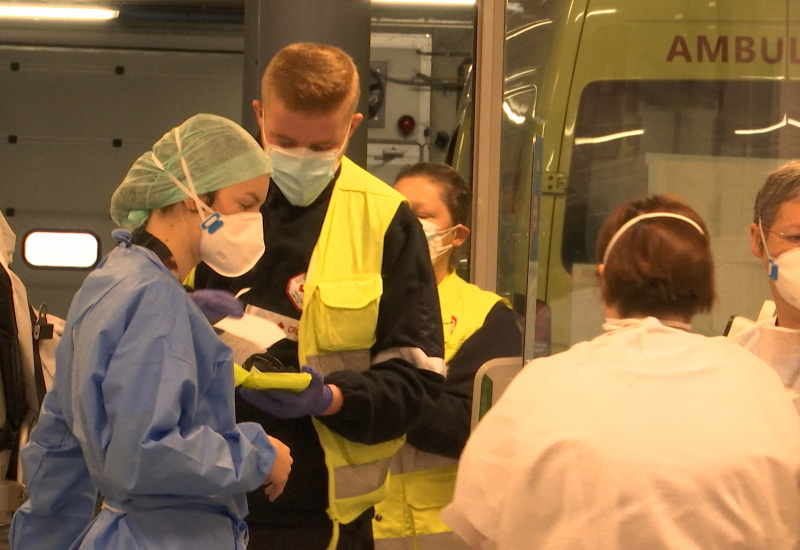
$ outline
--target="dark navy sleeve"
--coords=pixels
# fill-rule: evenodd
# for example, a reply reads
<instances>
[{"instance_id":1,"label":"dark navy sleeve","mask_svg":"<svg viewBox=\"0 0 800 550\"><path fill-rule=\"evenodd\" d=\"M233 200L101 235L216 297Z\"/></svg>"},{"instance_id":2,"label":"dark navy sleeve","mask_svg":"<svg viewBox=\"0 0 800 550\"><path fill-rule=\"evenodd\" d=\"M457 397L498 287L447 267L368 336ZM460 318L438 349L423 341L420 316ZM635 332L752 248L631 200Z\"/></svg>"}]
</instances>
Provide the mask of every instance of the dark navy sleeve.
<instances>
[{"instance_id":1,"label":"dark navy sleeve","mask_svg":"<svg viewBox=\"0 0 800 550\"><path fill-rule=\"evenodd\" d=\"M339 371L326 376L326 383L337 385L342 391L344 400L342 409L337 414L317 419L351 441L369 444L384 442L406 434L418 420L421 411L431 407L443 388L444 380L440 370L443 365L443 336L437 287L424 234L418 220L404 202L398 210L385 235L382 273L384 290L380 301L375 343L371 350L373 358L379 355L381 360L365 372Z\"/></svg>"},{"instance_id":2,"label":"dark navy sleeve","mask_svg":"<svg viewBox=\"0 0 800 550\"><path fill-rule=\"evenodd\" d=\"M469 337L448 363L448 371L444 391L432 406L426 407L417 426L409 432L407 442L423 451L453 458L458 458L470 433L470 425L474 374L483 364L491 359L502 357L514 357L522 355L522 338L515 312L499 301L489 312L482 327Z\"/></svg>"}]
</instances>

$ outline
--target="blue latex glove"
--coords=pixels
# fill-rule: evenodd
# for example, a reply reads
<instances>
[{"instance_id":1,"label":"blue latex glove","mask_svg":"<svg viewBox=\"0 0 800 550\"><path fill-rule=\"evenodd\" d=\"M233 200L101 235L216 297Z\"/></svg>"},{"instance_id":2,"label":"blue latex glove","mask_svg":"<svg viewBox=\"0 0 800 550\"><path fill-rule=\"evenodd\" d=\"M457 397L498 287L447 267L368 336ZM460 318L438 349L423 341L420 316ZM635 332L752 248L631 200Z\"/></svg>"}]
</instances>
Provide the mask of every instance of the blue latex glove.
<instances>
[{"instance_id":1,"label":"blue latex glove","mask_svg":"<svg viewBox=\"0 0 800 550\"><path fill-rule=\"evenodd\" d=\"M226 317L241 318L244 313L244 305L231 293L223 290L209 289L201 289L189 292L189 295L206 317L212 325Z\"/></svg>"},{"instance_id":2,"label":"blue latex glove","mask_svg":"<svg viewBox=\"0 0 800 550\"><path fill-rule=\"evenodd\" d=\"M333 394L329 386L325 384L323 376L310 366L303 366L300 371L311 375L311 381L306 389L299 392L293 392L282 390L261 391L243 387L239 391L242 398L263 410L277 417L287 419L301 418L307 416L318 416L329 408L333 400Z\"/></svg>"}]
</instances>

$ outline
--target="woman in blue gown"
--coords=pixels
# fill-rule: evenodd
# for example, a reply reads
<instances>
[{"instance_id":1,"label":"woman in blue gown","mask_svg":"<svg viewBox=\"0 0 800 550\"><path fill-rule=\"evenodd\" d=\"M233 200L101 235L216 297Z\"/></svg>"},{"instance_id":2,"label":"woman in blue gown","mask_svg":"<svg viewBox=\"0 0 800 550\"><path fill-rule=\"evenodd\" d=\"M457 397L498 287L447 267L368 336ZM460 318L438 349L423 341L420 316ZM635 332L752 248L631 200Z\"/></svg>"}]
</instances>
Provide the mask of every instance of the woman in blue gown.
<instances>
[{"instance_id":1,"label":"woman in blue gown","mask_svg":"<svg viewBox=\"0 0 800 550\"><path fill-rule=\"evenodd\" d=\"M234 394L231 350L219 340L205 316L180 283L201 259L231 274L249 270L264 251L260 208L268 191L270 166L258 144L237 124L215 115L196 115L165 135L135 163L111 199L111 216L124 230L114 231L119 244L88 276L72 302L57 353L55 383L44 399L38 423L22 453L23 470L30 498L14 515L10 540L13 549L188 548L199 549L244 548L246 544L246 493L264 484L269 498L277 498L284 486L292 463L287 446L267 436L259 424L234 422ZM98 493L102 498L102 510L94 517Z\"/></svg>"}]
</instances>

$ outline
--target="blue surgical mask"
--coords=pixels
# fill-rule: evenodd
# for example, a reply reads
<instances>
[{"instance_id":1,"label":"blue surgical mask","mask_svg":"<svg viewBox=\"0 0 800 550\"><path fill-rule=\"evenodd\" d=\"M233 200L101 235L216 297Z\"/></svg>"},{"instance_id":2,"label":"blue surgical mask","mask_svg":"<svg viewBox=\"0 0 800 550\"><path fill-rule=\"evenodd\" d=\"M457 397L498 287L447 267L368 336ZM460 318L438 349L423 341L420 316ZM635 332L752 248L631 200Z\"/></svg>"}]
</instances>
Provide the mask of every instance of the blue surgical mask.
<instances>
[{"instance_id":1,"label":"blue surgical mask","mask_svg":"<svg viewBox=\"0 0 800 550\"><path fill-rule=\"evenodd\" d=\"M290 203L296 206L308 206L316 199L333 179L340 164L340 157L347 144L347 139L340 149L318 152L303 148L286 149L270 144L266 145L266 152L272 162L273 168L272 179Z\"/></svg>"}]
</instances>

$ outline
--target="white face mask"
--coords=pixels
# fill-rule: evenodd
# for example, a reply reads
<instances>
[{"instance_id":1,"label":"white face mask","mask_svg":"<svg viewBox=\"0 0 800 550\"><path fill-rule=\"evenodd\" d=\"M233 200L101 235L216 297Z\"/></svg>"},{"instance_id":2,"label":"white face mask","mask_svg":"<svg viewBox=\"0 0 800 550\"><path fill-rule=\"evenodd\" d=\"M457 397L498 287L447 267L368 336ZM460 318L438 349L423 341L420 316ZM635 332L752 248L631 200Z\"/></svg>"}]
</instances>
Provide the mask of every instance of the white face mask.
<instances>
[{"instance_id":1,"label":"white face mask","mask_svg":"<svg viewBox=\"0 0 800 550\"><path fill-rule=\"evenodd\" d=\"M800 248L791 249L781 254L776 258L773 258L767 247L764 233L759 220L759 229L764 249L769 257L767 272L768 277L773 280L777 291L785 301L795 308L800 309Z\"/></svg>"},{"instance_id":2,"label":"white face mask","mask_svg":"<svg viewBox=\"0 0 800 550\"><path fill-rule=\"evenodd\" d=\"M228 277L235 277L243 275L253 268L265 251L262 215L258 212L247 212L225 215L214 211L200 200L195 190L185 159L182 155L180 159L187 185L185 186L169 172L165 172L175 184L195 202L201 221L200 226L202 230L199 247L200 259L219 274ZM180 139L176 127L175 132L176 144L180 153ZM163 166L156 156L151 154L155 164L163 170Z\"/></svg>"},{"instance_id":3,"label":"white face mask","mask_svg":"<svg viewBox=\"0 0 800 550\"><path fill-rule=\"evenodd\" d=\"M433 262L448 251L453 248L453 244L444 244L443 242L446 237L455 232L457 225L446 229L441 229L434 223L427 219L419 219L426 237L428 244L430 257Z\"/></svg>"},{"instance_id":4,"label":"white face mask","mask_svg":"<svg viewBox=\"0 0 800 550\"><path fill-rule=\"evenodd\" d=\"M252 269L264 253L265 249L262 215L258 212L246 212L229 215L223 215L206 207L207 212L212 212L207 217L199 210L202 221L200 225L202 230L199 249L201 259L215 271L221 275L228 277L237 277L243 275Z\"/></svg>"}]
</instances>

